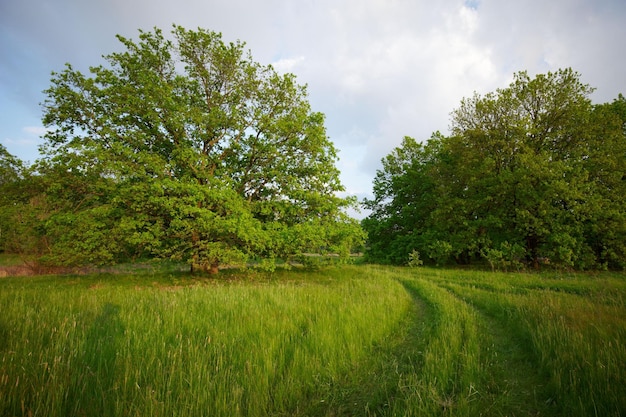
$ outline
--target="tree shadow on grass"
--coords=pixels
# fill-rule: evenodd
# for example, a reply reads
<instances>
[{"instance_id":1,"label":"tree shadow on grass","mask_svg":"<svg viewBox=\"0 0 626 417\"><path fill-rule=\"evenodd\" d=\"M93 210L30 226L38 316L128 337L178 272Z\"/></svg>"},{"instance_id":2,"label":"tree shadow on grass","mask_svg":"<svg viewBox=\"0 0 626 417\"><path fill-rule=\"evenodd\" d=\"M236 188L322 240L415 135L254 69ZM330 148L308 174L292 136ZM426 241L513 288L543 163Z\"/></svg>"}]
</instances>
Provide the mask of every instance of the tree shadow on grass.
<instances>
[{"instance_id":1,"label":"tree shadow on grass","mask_svg":"<svg viewBox=\"0 0 626 417\"><path fill-rule=\"evenodd\" d=\"M65 405L65 416L115 415L115 375L116 355L119 342L124 332L124 328L119 317L119 306L107 302L86 333L81 355L71 377L71 381Z\"/></svg>"}]
</instances>

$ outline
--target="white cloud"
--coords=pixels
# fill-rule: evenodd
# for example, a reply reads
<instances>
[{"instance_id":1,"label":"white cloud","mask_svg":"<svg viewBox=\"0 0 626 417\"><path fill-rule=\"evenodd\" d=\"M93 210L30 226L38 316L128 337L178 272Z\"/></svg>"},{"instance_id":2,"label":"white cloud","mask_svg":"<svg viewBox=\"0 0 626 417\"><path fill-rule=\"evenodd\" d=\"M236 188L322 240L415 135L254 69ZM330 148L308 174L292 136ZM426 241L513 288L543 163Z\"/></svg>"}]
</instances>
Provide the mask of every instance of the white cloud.
<instances>
[{"instance_id":1,"label":"white cloud","mask_svg":"<svg viewBox=\"0 0 626 417\"><path fill-rule=\"evenodd\" d=\"M299 57L287 58L282 58L271 64L278 73L291 73L296 72L298 68L303 64L305 60L305 56L297 56Z\"/></svg>"},{"instance_id":2,"label":"white cloud","mask_svg":"<svg viewBox=\"0 0 626 417\"><path fill-rule=\"evenodd\" d=\"M22 129L22 130L29 135L42 136L48 131L48 129L42 126L27 126Z\"/></svg>"}]
</instances>

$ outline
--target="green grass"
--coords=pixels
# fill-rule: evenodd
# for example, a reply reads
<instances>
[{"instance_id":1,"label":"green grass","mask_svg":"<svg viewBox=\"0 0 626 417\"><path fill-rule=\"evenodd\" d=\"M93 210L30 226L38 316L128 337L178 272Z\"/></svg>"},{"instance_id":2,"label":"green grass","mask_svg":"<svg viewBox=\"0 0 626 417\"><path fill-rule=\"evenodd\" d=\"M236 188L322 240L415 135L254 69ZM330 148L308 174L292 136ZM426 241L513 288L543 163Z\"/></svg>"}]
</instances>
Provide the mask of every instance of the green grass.
<instances>
[{"instance_id":1,"label":"green grass","mask_svg":"<svg viewBox=\"0 0 626 417\"><path fill-rule=\"evenodd\" d=\"M470 271L356 266L322 269L316 272L278 271L272 274L229 271L217 278L192 277L168 265L169 269L127 268L122 273L0 278L0 415L5 416L397 416L464 415L469 416L586 415L621 416L626 408L626 278L623 274L573 275L512 274Z\"/></svg>"}]
</instances>

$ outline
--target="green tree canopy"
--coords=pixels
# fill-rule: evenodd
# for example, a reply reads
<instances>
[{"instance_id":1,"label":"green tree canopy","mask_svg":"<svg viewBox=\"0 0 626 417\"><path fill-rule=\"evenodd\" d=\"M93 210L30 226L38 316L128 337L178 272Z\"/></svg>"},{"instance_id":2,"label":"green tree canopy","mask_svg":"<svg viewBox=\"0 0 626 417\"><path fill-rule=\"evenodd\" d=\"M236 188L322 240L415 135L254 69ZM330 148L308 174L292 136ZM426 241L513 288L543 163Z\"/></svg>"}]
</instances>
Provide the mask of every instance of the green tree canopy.
<instances>
[{"instance_id":1,"label":"green tree canopy","mask_svg":"<svg viewBox=\"0 0 626 417\"><path fill-rule=\"evenodd\" d=\"M2 197L7 197L6 188L17 181L22 177L25 168L20 160L16 157L8 152L8 150L0 143L0 186L3 191Z\"/></svg>"},{"instance_id":2,"label":"green tree canopy","mask_svg":"<svg viewBox=\"0 0 626 417\"><path fill-rule=\"evenodd\" d=\"M43 155L36 168L44 184L38 204L42 221L36 231L47 243L46 261L63 264L114 262L128 256L154 255L189 261L194 268L215 272L221 263L243 264L251 257L261 257L269 267L277 258L288 258L308 252L332 252L347 256L352 245L363 239L359 225L344 213L354 201L336 196L343 189L336 166L336 151L326 134L323 114L311 110L305 87L297 84L294 74L279 75L272 67L256 64L242 42L224 43L220 34L202 29L188 30L175 25L169 38L158 29L140 32L138 41L117 36L125 50L105 56L108 65L91 67L87 76L68 64L62 72L54 73L44 104L44 123L49 129Z\"/></svg>"},{"instance_id":3,"label":"green tree canopy","mask_svg":"<svg viewBox=\"0 0 626 417\"><path fill-rule=\"evenodd\" d=\"M374 260L405 263L415 249L439 263L455 259L459 264L481 259L504 266L525 262L537 265L542 261L570 267L626 267L626 206L624 202L626 147L624 99L621 95L613 103L593 106L589 98L592 88L580 82L580 75L569 68L531 78L524 72L517 73L510 87L482 96L476 95L462 101L460 106L452 112L451 137L436 135L424 146L409 137L384 160L374 182L374 199L365 203L373 213L362 222L369 235L369 256Z\"/></svg>"},{"instance_id":4,"label":"green tree canopy","mask_svg":"<svg viewBox=\"0 0 626 417\"><path fill-rule=\"evenodd\" d=\"M7 246L8 237L11 232L13 220L12 218L19 201L18 185L24 173L24 168L21 161L10 153L1 143L0 146L0 252L8 249Z\"/></svg>"}]
</instances>

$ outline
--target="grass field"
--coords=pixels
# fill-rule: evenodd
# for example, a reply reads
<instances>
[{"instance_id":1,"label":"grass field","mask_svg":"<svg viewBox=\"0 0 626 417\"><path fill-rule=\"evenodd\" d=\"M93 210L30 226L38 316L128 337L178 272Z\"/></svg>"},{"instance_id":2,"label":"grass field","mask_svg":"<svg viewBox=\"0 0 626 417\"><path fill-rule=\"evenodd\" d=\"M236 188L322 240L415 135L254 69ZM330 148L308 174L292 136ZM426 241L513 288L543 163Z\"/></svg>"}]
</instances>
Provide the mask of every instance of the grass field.
<instances>
[{"instance_id":1,"label":"grass field","mask_svg":"<svg viewBox=\"0 0 626 417\"><path fill-rule=\"evenodd\" d=\"M272 274L227 272L216 279L191 277L182 272L142 270L130 273L0 278L0 416L429 416L433 415L468 416L626 416L626 276L622 274L513 274L420 268L412 269L370 266L348 266L309 272L278 271Z\"/></svg>"}]
</instances>

